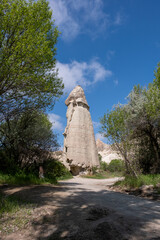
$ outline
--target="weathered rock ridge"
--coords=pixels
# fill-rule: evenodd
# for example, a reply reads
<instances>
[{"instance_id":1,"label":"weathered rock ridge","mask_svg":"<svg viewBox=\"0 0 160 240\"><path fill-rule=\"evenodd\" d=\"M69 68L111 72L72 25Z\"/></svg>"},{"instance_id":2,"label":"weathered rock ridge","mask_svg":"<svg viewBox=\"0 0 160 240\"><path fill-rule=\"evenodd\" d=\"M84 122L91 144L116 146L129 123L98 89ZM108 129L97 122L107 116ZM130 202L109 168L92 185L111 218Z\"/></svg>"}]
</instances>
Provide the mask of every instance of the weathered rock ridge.
<instances>
[{"instance_id":1,"label":"weathered rock ridge","mask_svg":"<svg viewBox=\"0 0 160 240\"><path fill-rule=\"evenodd\" d=\"M80 86L76 86L70 94L64 103L67 105L67 111L66 115L67 119L67 125L64 132L64 152L66 156L66 160L73 175L76 175L82 173L90 172L93 166L99 166L98 152L97 151L94 134L93 126L89 110L89 107L83 90Z\"/></svg>"},{"instance_id":2,"label":"weathered rock ridge","mask_svg":"<svg viewBox=\"0 0 160 240\"><path fill-rule=\"evenodd\" d=\"M111 145L103 143L100 139L97 139L96 143L98 152L102 157L102 161L107 162L105 163L110 163L112 160L117 159L123 159L123 157L114 150L113 149L111 146Z\"/></svg>"}]
</instances>

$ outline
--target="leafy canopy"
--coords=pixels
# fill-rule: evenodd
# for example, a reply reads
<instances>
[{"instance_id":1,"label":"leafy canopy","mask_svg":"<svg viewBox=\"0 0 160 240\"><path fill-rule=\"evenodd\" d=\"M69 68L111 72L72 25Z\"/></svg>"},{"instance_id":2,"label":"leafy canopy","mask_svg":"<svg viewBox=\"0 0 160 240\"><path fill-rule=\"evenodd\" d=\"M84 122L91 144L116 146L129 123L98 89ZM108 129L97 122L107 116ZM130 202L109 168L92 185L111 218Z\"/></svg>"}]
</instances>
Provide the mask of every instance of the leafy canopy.
<instances>
[{"instance_id":1,"label":"leafy canopy","mask_svg":"<svg viewBox=\"0 0 160 240\"><path fill-rule=\"evenodd\" d=\"M160 64L158 64L157 70L155 73L155 78L153 82L149 84L148 88L139 86L141 85L134 86L127 99L127 103L123 105L119 104L114 107L113 110L103 116L100 121L101 123L101 131L105 137L107 137L113 144L117 151L119 151L123 157L125 161L125 165L128 167L129 171L134 173L142 171L144 173L156 173L160 171L160 105Z\"/></svg>"},{"instance_id":2,"label":"leafy canopy","mask_svg":"<svg viewBox=\"0 0 160 240\"><path fill-rule=\"evenodd\" d=\"M29 108L27 112L27 110L19 115L18 115L13 119L9 119L3 124L1 124L0 133L0 152L3 152L4 155L3 158L7 158L13 159L15 163L19 164L20 167L22 163L26 165L29 163L33 163L36 156L36 161L44 160L48 156L50 151L55 151L58 146L57 139L56 135L52 132L52 125L46 115L42 112L36 110L30 111ZM1 154L0 159L1 161Z\"/></svg>"},{"instance_id":3,"label":"leafy canopy","mask_svg":"<svg viewBox=\"0 0 160 240\"><path fill-rule=\"evenodd\" d=\"M55 102L53 101L62 94L63 87L62 80L58 78L57 71L55 66L56 62L55 56L56 52L56 47L55 47L59 33L52 20L52 13L46 0L36 0L38 1L30 0L1 0L0 3L0 74L0 94L1 106L5 103L13 100L22 99L26 101L33 101L33 98L37 103L38 101L43 105L48 105Z\"/></svg>"}]
</instances>

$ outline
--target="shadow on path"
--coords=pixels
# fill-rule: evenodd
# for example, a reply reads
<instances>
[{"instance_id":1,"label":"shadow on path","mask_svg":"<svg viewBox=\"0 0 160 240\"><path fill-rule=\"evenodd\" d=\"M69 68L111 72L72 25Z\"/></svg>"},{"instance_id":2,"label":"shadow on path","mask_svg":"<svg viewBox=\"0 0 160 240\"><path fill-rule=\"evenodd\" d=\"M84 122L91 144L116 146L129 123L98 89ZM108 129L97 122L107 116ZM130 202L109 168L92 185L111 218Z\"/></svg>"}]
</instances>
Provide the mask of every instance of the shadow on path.
<instances>
[{"instance_id":1,"label":"shadow on path","mask_svg":"<svg viewBox=\"0 0 160 240\"><path fill-rule=\"evenodd\" d=\"M18 196L27 200L32 203L36 203L38 209L45 209L46 213L35 217L31 221L30 229L25 231L22 239L29 240L27 239L44 240L57 240L61 239L70 240L120 240L131 239L160 240L160 203L150 201L133 196L127 195L106 190L98 190L98 187L94 192L93 187L86 189L83 184L71 182L65 182L58 186L35 186L15 189L15 193L12 188L5 189L5 192ZM10 239L14 240L14 238L5 238Z\"/></svg>"}]
</instances>

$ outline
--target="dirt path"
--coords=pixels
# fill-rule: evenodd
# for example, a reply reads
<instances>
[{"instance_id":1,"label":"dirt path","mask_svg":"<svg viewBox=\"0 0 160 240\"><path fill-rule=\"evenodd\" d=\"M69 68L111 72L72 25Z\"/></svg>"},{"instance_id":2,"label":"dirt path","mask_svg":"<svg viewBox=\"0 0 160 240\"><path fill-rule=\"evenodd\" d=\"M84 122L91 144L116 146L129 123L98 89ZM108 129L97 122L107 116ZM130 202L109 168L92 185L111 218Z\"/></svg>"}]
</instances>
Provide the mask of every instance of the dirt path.
<instances>
[{"instance_id":1,"label":"dirt path","mask_svg":"<svg viewBox=\"0 0 160 240\"><path fill-rule=\"evenodd\" d=\"M12 194L19 195L32 202L38 204L35 210L29 225L24 230L12 234L1 238L4 240L57 240L61 239L70 240L142 240L160 240L160 202L156 202L125 194L114 192L109 190L108 185L112 184L116 179L100 180L81 178L76 177L76 178L66 181L61 181L59 186L37 186L9 189L4 190L8 194Z\"/></svg>"}]
</instances>

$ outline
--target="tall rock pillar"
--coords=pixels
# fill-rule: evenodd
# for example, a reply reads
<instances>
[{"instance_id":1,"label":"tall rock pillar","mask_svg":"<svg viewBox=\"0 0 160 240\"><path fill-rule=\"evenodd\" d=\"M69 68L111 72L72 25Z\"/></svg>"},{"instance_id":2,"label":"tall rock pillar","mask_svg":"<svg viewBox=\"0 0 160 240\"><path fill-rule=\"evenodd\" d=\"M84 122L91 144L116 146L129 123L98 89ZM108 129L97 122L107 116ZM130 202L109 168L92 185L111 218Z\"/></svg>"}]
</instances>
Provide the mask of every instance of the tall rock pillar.
<instances>
[{"instance_id":1,"label":"tall rock pillar","mask_svg":"<svg viewBox=\"0 0 160 240\"><path fill-rule=\"evenodd\" d=\"M70 94L68 98L66 99L65 104L68 106L66 115L67 119L67 125L65 129L64 136L64 151L66 155L67 162L73 175L76 175L80 173L86 173L91 171L92 167L99 167L99 163L98 154L95 141L93 126L89 110L89 107L83 90L80 86L76 86Z\"/></svg>"}]
</instances>

